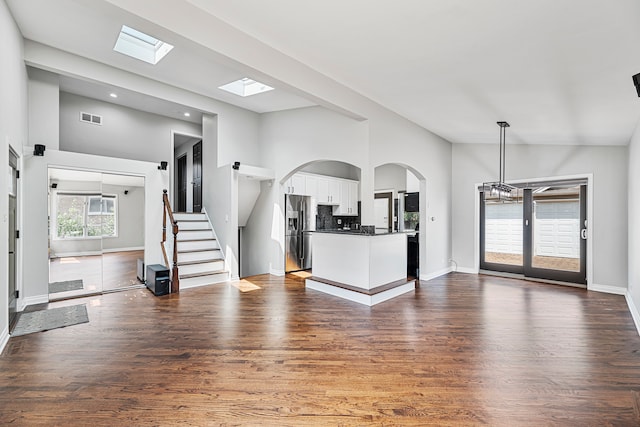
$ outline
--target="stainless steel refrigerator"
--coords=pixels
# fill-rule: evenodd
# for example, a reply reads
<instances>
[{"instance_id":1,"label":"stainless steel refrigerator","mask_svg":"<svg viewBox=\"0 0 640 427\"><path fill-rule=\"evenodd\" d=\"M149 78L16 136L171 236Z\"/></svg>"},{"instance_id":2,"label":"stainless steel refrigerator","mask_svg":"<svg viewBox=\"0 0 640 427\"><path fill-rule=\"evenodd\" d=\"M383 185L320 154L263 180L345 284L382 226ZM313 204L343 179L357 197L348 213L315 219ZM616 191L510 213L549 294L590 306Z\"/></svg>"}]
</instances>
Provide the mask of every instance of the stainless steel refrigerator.
<instances>
[{"instance_id":1,"label":"stainless steel refrigerator","mask_svg":"<svg viewBox=\"0 0 640 427\"><path fill-rule=\"evenodd\" d=\"M285 272L292 272L311 268L311 232L315 227L315 218L312 214L313 209L310 196L286 195L285 198Z\"/></svg>"}]
</instances>

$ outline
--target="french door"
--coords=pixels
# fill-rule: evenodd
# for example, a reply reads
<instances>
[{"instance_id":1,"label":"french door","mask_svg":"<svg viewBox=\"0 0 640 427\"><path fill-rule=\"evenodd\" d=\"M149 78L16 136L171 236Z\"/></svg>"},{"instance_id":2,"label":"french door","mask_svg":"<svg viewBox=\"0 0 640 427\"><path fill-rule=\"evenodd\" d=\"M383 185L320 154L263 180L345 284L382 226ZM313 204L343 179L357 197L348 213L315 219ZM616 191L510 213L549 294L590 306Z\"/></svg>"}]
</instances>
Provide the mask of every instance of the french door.
<instances>
[{"instance_id":1,"label":"french door","mask_svg":"<svg viewBox=\"0 0 640 427\"><path fill-rule=\"evenodd\" d=\"M486 270L522 274L526 277L544 279L586 285L586 239L587 235L586 200L586 184L557 184L527 188L520 191L518 196L506 201L481 192L480 221L480 268Z\"/></svg>"}]
</instances>

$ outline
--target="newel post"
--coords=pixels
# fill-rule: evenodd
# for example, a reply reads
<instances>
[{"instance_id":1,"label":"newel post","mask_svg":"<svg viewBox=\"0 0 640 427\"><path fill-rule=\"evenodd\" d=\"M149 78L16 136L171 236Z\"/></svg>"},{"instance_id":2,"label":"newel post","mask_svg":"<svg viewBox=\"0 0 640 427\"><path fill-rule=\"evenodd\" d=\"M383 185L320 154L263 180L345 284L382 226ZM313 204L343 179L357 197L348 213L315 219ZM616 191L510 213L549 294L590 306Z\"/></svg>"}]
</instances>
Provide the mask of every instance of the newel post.
<instances>
[{"instance_id":1,"label":"newel post","mask_svg":"<svg viewBox=\"0 0 640 427\"><path fill-rule=\"evenodd\" d=\"M174 222L172 227L173 237L173 265L172 272L171 289L171 293L175 293L179 292L179 283L178 260L177 238L178 230L178 226L176 222Z\"/></svg>"}]
</instances>

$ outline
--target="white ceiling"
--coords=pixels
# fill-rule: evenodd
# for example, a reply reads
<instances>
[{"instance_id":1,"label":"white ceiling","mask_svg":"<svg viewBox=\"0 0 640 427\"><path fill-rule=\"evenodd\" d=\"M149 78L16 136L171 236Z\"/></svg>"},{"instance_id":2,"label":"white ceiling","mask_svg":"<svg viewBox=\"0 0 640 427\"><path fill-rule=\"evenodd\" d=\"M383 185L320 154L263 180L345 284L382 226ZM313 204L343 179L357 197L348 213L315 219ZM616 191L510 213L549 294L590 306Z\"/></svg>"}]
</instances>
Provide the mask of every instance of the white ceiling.
<instances>
[{"instance_id":1,"label":"white ceiling","mask_svg":"<svg viewBox=\"0 0 640 427\"><path fill-rule=\"evenodd\" d=\"M515 2L511 0L404 0L400 2L373 2L369 0L327 0L320 2L301 2L297 0L173 0L162 3L162 8L179 20L187 6L197 6L213 24L219 19L443 137L455 143L498 142L497 120L506 120L512 125L507 134L507 143L618 145L627 144L640 115L640 103L630 77L640 71L640 0L541 0ZM242 100L219 92L216 87L241 75L236 71L215 61L220 58L204 47L113 5L122 2L101 0L86 2L67 0L7 0L23 34L27 38L259 112L280 110L313 104L297 95L278 90ZM177 47L155 68L111 51L118 30L123 23L172 42ZM156 2L131 1L132 5L151 17ZM263 81L277 87L277 79ZM272 99L269 95L283 95L283 99Z\"/></svg>"}]
</instances>

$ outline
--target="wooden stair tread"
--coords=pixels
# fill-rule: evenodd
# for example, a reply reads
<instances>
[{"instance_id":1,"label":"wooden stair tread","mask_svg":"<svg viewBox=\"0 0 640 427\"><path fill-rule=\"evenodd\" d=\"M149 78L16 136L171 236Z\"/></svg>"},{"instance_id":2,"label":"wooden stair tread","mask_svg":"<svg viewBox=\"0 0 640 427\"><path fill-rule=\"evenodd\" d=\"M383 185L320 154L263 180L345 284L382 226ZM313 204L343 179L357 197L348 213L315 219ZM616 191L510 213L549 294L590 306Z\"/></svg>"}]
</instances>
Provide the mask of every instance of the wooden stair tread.
<instances>
[{"instance_id":1,"label":"wooden stair tread","mask_svg":"<svg viewBox=\"0 0 640 427\"><path fill-rule=\"evenodd\" d=\"M223 261L223 259L206 259L204 260L192 261L178 262L178 266L182 266L193 265L211 263L209 262Z\"/></svg>"},{"instance_id":2,"label":"wooden stair tread","mask_svg":"<svg viewBox=\"0 0 640 427\"><path fill-rule=\"evenodd\" d=\"M200 252L217 251L221 251L221 249L219 248L210 248L208 249L200 249L182 250L178 250L178 254L195 253Z\"/></svg>"},{"instance_id":3,"label":"wooden stair tread","mask_svg":"<svg viewBox=\"0 0 640 427\"><path fill-rule=\"evenodd\" d=\"M188 239L184 240L180 239L177 240L178 243L183 242L190 242L209 241L216 241L216 239L214 238L204 238L200 239Z\"/></svg>"},{"instance_id":4,"label":"wooden stair tread","mask_svg":"<svg viewBox=\"0 0 640 427\"><path fill-rule=\"evenodd\" d=\"M180 280L181 279L186 279L198 277L202 277L206 276L215 275L227 272L223 269L221 270L210 271L199 273L193 273L191 274L179 275Z\"/></svg>"},{"instance_id":5,"label":"wooden stair tread","mask_svg":"<svg viewBox=\"0 0 640 427\"><path fill-rule=\"evenodd\" d=\"M199 229L180 229L179 232L186 232L195 231L199 232L206 231L212 231L212 229L210 228L203 228Z\"/></svg>"}]
</instances>

